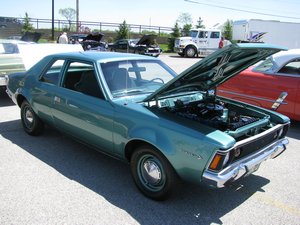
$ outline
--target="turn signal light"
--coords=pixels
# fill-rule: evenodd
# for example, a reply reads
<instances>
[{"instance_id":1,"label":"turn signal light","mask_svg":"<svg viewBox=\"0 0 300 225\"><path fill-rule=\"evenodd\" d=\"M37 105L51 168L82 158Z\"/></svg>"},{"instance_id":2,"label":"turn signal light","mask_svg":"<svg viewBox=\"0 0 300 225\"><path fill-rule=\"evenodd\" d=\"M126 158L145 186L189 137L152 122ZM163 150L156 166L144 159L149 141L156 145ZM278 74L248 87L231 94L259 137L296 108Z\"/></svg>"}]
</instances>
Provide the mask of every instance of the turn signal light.
<instances>
[{"instance_id":1,"label":"turn signal light","mask_svg":"<svg viewBox=\"0 0 300 225\"><path fill-rule=\"evenodd\" d=\"M216 154L213 159L209 167L211 170L216 170L218 167L222 159L222 155Z\"/></svg>"}]
</instances>

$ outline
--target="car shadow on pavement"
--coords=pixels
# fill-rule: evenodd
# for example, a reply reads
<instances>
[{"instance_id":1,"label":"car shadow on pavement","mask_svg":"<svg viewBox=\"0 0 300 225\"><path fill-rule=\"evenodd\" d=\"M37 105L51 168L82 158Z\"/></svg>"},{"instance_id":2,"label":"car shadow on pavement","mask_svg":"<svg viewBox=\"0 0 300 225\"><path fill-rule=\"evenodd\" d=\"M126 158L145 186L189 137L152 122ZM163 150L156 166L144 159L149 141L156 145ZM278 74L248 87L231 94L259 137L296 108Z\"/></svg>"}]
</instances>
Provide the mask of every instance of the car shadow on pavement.
<instances>
[{"instance_id":1,"label":"car shadow on pavement","mask_svg":"<svg viewBox=\"0 0 300 225\"><path fill-rule=\"evenodd\" d=\"M255 175L251 175L239 182L235 183L224 189L212 189L195 185L184 183L177 195L168 200L161 202L156 202L145 197L137 190L131 177L129 165L111 158L85 146L62 134L51 128L47 128L42 136L36 137L29 136L23 131L20 120L15 120L1 123L0 132L0 136L11 141L30 154L56 170L62 175L77 182L101 196L115 206L125 211L140 224L209 224L213 223L222 224L221 218L225 215L241 205L254 194L258 192L263 192L263 187L270 182L268 179Z\"/></svg>"}]
</instances>

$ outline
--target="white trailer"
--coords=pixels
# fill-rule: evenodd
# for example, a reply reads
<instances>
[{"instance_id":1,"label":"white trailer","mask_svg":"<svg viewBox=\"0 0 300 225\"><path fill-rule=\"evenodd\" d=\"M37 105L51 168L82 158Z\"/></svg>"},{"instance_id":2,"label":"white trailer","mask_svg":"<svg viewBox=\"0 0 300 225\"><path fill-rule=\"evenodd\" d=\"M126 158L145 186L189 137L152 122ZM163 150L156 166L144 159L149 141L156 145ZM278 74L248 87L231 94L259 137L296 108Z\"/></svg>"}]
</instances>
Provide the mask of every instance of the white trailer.
<instances>
[{"instance_id":1,"label":"white trailer","mask_svg":"<svg viewBox=\"0 0 300 225\"><path fill-rule=\"evenodd\" d=\"M295 48L300 48L300 23L284 22L269 20L249 19L251 20L241 20L233 22L233 39L242 42L251 42L256 35L263 33L265 33L259 41L266 43L284 46L290 49Z\"/></svg>"}]
</instances>

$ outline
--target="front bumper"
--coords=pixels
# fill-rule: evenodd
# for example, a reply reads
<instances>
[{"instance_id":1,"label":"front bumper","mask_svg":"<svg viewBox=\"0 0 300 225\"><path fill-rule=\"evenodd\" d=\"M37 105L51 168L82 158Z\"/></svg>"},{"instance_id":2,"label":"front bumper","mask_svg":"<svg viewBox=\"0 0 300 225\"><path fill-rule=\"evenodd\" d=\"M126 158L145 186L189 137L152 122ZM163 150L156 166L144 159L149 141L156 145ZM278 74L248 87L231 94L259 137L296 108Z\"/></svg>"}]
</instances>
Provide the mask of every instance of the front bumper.
<instances>
[{"instance_id":1,"label":"front bumper","mask_svg":"<svg viewBox=\"0 0 300 225\"><path fill-rule=\"evenodd\" d=\"M6 82L7 82L5 77L4 76L2 77L1 75L0 80L0 86L6 86Z\"/></svg>"},{"instance_id":2,"label":"front bumper","mask_svg":"<svg viewBox=\"0 0 300 225\"><path fill-rule=\"evenodd\" d=\"M202 182L206 185L214 187L220 188L224 187L227 183L235 181L252 173L255 172L263 161L274 158L281 154L286 148L286 146L289 142L287 138L282 139L278 140L270 145L259 151L230 165L221 171L217 173L207 170L203 174L203 178Z\"/></svg>"},{"instance_id":3,"label":"front bumper","mask_svg":"<svg viewBox=\"0 0 300 225\"><path fill-rule=\"evenodd\" d=\"M184 48L174 47L174 52L179 53L183 53L184 52Z\"/></svg>"}]
</instances>

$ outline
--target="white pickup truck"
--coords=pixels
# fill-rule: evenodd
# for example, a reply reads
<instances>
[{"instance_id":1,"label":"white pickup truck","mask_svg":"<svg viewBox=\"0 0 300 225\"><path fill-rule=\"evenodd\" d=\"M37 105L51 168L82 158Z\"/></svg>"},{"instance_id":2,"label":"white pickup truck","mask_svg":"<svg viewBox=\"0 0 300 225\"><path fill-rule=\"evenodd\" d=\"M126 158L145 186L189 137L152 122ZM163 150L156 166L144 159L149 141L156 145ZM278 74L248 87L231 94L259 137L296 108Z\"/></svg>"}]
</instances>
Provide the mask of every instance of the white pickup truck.
<instances>
[{"instance_id":1,"label":"white pickup truck","mask_svg":"<svg viewBox=\"0 0 300 225\"><path fill-rule=\"evenodd\" d=\"M204 29L200 28L198 29L192 29L190 32L190 36L188 37L181 37L176 39L175 41L174 50L181 56L186 57L205 56L209 54L218 49L218 46L221 39L221 30L217 29Z\"/></svg>"}]
</instances>

